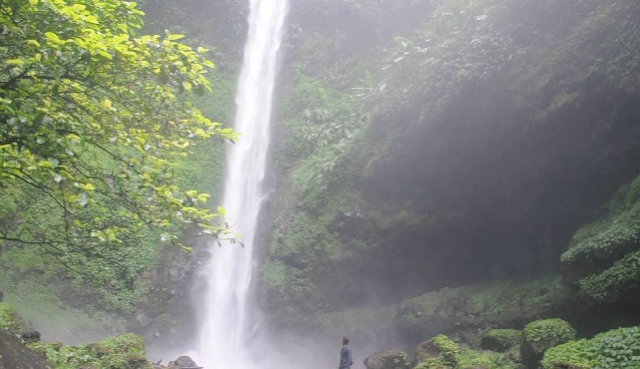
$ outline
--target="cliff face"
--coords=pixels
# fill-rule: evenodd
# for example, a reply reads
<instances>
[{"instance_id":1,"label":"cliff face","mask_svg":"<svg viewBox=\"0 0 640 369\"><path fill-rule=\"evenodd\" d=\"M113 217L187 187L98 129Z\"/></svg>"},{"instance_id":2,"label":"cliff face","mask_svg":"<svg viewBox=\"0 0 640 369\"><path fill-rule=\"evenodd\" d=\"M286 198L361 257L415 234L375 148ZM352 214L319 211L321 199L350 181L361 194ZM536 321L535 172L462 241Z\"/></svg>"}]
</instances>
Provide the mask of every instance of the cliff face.
<instances>
[{"instance_id":1,"label":"cliff face","mask_svg":"<svg viewBox=\"0 0 640 369\"><path fill-rule=\"evenodd\" d=\"M640 78L640 33L634 20L640 15L640 7L635 1L582 2L489 0L477 2L420 2L387 4L336 2L330 9L349 18L351 26L322 28L338 15L316 12L313 23L304 17L309 7L293 5L289 38L292 48L284 72L277 123L279 140L274 150L275 192L264 215L274 226L264 232L262 278L266 291L264 302L276 325L289 328L297 324L324 326L318 314L367 306L382 307L443 287L559 273L561 257L576 230L622 185L634 179L640 172L636 164L640 158ZM387 19L384 7L394 8Z\"/></svg>"}]
</instances>

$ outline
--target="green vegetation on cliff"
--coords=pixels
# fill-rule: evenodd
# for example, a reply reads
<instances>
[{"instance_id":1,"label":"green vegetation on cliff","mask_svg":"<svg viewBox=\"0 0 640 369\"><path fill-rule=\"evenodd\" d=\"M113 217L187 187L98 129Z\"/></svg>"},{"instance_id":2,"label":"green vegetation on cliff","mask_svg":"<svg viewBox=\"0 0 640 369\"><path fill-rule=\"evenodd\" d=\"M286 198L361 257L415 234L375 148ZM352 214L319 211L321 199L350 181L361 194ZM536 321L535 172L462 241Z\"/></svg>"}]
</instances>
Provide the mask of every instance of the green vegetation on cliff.
<instances>
[{"instance_id":1,"label":"green vegetation on cliff","mask_svg":"<svg viewBox=\"0 0 640 369\"><path fill-rule=\"evenodd\" d=\"M274 151L279 182L269 216L274 226L261 276L269 289L266 305L280 324L314 323L310 316L367 305L370 300L392 304L446 286L557 273L560 253L581 221L623 181L628 181L627 173L606 179L602 172L632 173L627 156L638 149L630 137L618 149L617 138L636 135L637 110L634 105L638 82L640 38L633 26L638 10L633 1L619 0L602 7L600 1L517 1L503 0L416 2L404 5L423 15L417 23L407 17L403 28L391 21L400 4L329 0L314 4L292 5L292 21L301 20L290 41L303 49L290 63L291 73L285 74L277 125L283 139ZM632 282L635 259L630 256L612 273L601 278L620 286ZM509 314L509 303L494 303L481 311L490 317ZM556 303L539 301L523 307L522 311L541 311L546 318ZM321 27L341 19L327 15L344 10L355 26ZM428 320L406 314L399 320L404 329L411 330ZM371 26L378 39L368 43L357 30ZM317 19L308 21L310 9L322 8L331 3L332 9L314 13ZM533 312L517 326L538 318ZM585 280L583 290L600 281Z\"/></svg>"},{"instance_id":2,"label":"green vegetation on cliff","mask_svg":"<svg viewBox=\"0 0 640 369\"><path fill-rule=\"evenodd\" d=\"M596 302L614 302L620 299L624 300L624 293L640 290L640 275L638 271L640 267L640 243L640 177L629 184L621 187L611 199L597 213L593 222L582 227L574 236L569 248L562 256L563 275L571 282L578 282L582 292Z\"/></svg>"}]
</instances>

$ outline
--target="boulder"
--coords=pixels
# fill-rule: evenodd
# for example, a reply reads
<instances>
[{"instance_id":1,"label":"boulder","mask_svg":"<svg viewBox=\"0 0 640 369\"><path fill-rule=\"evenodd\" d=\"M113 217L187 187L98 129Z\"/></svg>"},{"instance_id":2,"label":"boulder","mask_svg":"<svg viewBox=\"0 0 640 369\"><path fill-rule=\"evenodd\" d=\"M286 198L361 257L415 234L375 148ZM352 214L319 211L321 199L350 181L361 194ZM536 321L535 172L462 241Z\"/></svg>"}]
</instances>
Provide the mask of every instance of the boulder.
<instances>
[{"instance_id":1,"label":"boulder","mask_svg":"<svg viewBox=\"0 0 640 369\"><path fill-rule=\"evenodd\" d=\"M177 359L177 360L169 362L167 369L202 369L202 367L200 367L188 356L182 356Z\"/></svg>"},{"instance_id":2,"label":"boulder","mask_svg":"<svg viewBox=\"0 0 640 369\"><path fill-rule=\"evenodd\" d=\"M22 338L25 343L32 343L40 341L41 335L38 331L31 329L32 330L27 330L23 332L22 333Z\"/></svg>"},{"instance_id":3,"label":"boulder","mask_svg":"<svg viewBox=\"0 0 640 369\"><path fill-rule=\"evenodd\" d=\"M433 343L433 340L429 340L419 344L416 348L416 360L418 363L425 362L429 358L438 358L441 352L439 348Z\"/></svg>"},{"instance_id":4,"label":"boulder","mask_svg":"<svg viewBox=\"0 0 640 369\"><path fill-rule=\"evenodd\" d=\"M367 369L409 369L408 357L407 353L400 350L393 349L380 352L373 354L367 358L364 362Z\"/></svg>"},{"instance_id":5,"label":"boulder","mask_svg":"<svg viewBox=\"0 0 640 369\"><path fill-rule=\"evenodd\" d=\"M49 369L53 367L45 361L41 355L28 349L17 337L0 330L0 369Z\"/></svg>"},{"instance_id":6,"label":"boulder","mask_svg":"<svg viewBox=\"0 0 640 369\"><path fill-rule=\"evenodd\" d=\"M127 331L133 332L137 334L144 334L148 329L151 321L147 315L143 312L138 312L129 319L126 326Z\"/></svg>"},{"instance_id":7,"label":"boulder","mask_svg":"<svg viewBox=\"0 0 640 369\"><path fill-rule=\"evenodd\" d=\"M576 332L569 323L561 319L550 319L546 320L539 320L528 324L524 329L523 340L520 349L521 358L523 363L530 368L537 368L541 359L543 358L544 352L551 348L575 339Z\"/></svg>"},{"instance_id":8,"label":"boulder","mask_svg":"<svg viewBox=\"0 0 640 369\"><path fill-rule=\"evenodd\" d=\"M498 352L505 352L520 345L522 341L522 332L518 330L506 329L492 329L482 336L481 341L481 349Z\"/></svg>"}]
</instances>

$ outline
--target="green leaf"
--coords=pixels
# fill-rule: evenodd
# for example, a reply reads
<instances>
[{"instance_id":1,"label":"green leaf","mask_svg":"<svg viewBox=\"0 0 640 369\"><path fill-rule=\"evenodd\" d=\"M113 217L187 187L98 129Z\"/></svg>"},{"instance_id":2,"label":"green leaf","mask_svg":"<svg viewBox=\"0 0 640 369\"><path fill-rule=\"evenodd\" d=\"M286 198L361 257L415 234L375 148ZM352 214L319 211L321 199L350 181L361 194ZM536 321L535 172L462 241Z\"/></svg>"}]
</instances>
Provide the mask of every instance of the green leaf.
<instances>
[{"instance_id":1,"label":"green leaf","mask_svg":"<svg viewBox=\"0 0 640 369\"><path fill-rule=\"evenodd\" d=\"M12 65L16 66L25 64L24 63L24 60L20 59L10 59L5 61L7 65Z\"/></svg>"},{"instance_id":2,"label":"green leaf","mask_svg":"<svg viewBox=\"0 0 640 369\"><path fill-rule=\"evenodd\" d=\"M167 36L168 40L172 41L176 41L181 39L185 37L184 35L176 34L167 34Z\"/></svg>"}]
</instances>

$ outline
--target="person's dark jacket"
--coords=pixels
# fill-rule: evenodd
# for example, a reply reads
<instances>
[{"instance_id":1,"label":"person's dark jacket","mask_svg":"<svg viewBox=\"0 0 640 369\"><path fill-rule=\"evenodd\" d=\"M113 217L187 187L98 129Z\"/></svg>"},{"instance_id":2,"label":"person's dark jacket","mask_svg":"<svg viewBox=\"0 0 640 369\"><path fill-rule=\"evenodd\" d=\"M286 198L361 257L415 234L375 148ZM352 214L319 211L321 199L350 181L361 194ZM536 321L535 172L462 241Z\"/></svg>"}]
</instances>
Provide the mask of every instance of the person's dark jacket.
<instances>
[{"instance_id":1,"label":"person's dark jacket","mask_svg":"<svg viewBox=\"0 0 640 369\"><path fill-rule=\"evenodd\" d=\"M347 369L351 367L352 363L352 353L350 347L346 346L345 346L341 349L340 358L340 362L339 369Z\"/></svg>"}]
</instances>

